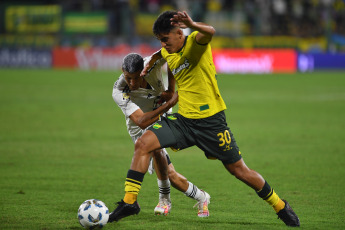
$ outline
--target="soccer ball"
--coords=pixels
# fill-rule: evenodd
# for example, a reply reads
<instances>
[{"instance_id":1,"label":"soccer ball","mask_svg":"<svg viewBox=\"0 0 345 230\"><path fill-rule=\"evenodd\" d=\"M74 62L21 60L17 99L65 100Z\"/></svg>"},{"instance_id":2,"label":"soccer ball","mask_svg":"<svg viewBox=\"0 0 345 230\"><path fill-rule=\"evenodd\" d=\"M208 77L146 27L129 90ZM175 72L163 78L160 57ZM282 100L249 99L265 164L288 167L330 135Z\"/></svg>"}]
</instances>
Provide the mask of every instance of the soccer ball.
<instances>
[{"instance_id":1,"label":"soccer ball","mask_svg":"<svg viewBox=\"0 0 345 230\"><path fill-rule=\"evenodd\" d=\"M78 218L80 223L83 228L90 229L101 228L105 225L107 224L109 217L109 211L104 202L101 201L96 199L91 199L87 200L81 204L78 210Z\"/></svg>"}]
</instances>

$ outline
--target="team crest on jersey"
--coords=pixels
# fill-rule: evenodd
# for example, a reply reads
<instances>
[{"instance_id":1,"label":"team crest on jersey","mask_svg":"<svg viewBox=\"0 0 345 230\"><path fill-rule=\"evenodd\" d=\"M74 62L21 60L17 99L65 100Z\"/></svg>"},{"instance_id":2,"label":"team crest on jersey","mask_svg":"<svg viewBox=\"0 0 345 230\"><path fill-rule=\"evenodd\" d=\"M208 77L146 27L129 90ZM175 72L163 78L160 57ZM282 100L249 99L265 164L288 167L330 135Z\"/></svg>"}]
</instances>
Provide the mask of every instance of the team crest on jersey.
<instances>
[{"instance_id":1,"label":"team crest on jersey","mask_svg":"<svg viewBox=\"0 0 345 230\"><path fill-rule=\"evenodd\" d=\"M169 120L176 120L177 118L175 116L171 115L167 117Z\"/></svg>"},{"instance_id":2,"label":"team crest on jersey","mask_svg":"<svg viewBox=\"0 0 345 230\"><path fill-rule=\"evenodd\" d=\"M158 129L162 127L163 126L157 123L156 122L153 126L154 129Z\"/></svg>"},{"instance_id":3,"label":"team crest on jersey","mask_svg":"<svg viewBox=\"0 0 345 230\"><path fill-rule=\"evenodd\" d=\"M127 93L123 93L123 100L127 100L130 99L130 95Z\"/></svg>"},{"instance_id":4,"label":"team crest on jersey","mask_svg":"<svg viewBox=\"0 0 345 230\"><path fill-rule=\"evenodd\" d=\"M176 68L172 70L173 75L176 75L177 74L184 69L188 69L190 65L190 64L187 58L186 57L184 63L179 66Z\"/></svg>"}]
</instances>

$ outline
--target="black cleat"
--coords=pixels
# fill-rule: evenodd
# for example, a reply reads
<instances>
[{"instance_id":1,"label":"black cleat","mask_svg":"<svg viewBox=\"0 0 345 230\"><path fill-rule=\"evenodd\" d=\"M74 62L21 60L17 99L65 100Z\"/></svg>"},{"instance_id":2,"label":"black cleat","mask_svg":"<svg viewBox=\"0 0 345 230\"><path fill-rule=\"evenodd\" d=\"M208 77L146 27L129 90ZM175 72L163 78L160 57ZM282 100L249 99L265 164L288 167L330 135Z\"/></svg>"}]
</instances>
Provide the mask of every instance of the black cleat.
<instances>
[{"instance_id":1,"label":"black cleat","mask_svg":"<svg viewBox=\"0 0 345 230\"><path fill-rule=\"evenodd\" d=\"M108 221L109 222L117 221L123 218L131 215L138 214L140 211L140 207L136 200L133 204L130 204L126 203L122 200L119 202L117 202L118 205L116 209L111 213L110 213Z\"/></svg>"},{"instance_id":2,"label":"black cleat","mask_svg":"<svg viewBox=\"0 0 345 230\"><path fill-rule=\"evenodd\" d=\"M289 204L286 200L283 200L285 204L285 207L277 213L278 217L278 219L281 219L287 226L294 227L298 227L300 226L300 222L298 217L293 210Z\"/></svg>"}]
</instances>

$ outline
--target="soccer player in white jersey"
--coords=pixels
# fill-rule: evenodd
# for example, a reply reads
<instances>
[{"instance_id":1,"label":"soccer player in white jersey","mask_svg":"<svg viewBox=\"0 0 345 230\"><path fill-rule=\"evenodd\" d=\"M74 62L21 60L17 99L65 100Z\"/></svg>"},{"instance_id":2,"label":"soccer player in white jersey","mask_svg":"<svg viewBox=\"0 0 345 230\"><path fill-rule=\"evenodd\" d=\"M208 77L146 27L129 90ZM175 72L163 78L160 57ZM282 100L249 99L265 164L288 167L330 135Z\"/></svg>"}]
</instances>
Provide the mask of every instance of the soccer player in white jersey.
<instances>
[{"instance_id":1,"label":"soccer player in white jersey","mask_svg":"<svg viewBox=\"0 0 345 230\"><path fill-rule=\"evenodd\" d=\"M153 58L151 56L144 59L138 54L132 53L125 56L122 66L123 72L114 85L112 95L115 102L120 107L126 118L127 129L134 143L143 134L147 127L151 126L155 122L166 112L177 103L178 95L175 91L175 79L170 74L168 90L166 90L163 83L161 70L166 61L162 58ZM209 203L210 198L209 194L195 186L182 175L175 171L173 164L170 161L168 153L165 149L153 151L154 166L155 165L159 190L159 201L154 210L155 215L167 215L170 211L171 207L170 192L170 183L177 189L186 195L194 199L199 203ZM141 71L148 62L153 63L152 67L144 77L140 76ZM198 214L199 217L204 217L210 215L207 207L202 213L203 215ZM162 161L168 161L163 165ZM168 168L163 166L168 164Z\"/></svg>"}]
</instances>

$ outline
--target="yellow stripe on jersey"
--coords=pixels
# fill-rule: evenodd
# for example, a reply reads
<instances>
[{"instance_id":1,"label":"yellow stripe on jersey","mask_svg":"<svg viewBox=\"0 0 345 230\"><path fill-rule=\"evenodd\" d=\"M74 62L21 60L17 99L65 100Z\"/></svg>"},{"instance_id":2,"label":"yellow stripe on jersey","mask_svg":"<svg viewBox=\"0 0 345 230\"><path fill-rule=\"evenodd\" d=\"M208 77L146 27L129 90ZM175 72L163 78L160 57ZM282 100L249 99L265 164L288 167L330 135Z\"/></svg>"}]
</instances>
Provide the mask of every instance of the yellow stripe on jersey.
<instances>
[{"instance_id":1,"label":"yellow stripe on jersey","mask_svg":"<svg viewBox=\"0 0 345 230\"><path fill-rule=\"evenodd\" d=\"M186 37L186 41L180 52L171 54L168 53L164 47L161 51L162 55L167 62L169 67L172 72L177 83L179 95L179 108L178 113L187 118L198 119L208 117L226 109L226 106L220 94L216 78L216 70L213 61L211 48L210 44L202 45L198 44L195 39L197 32L196 31Z\"/></svg>"}]
</instances>

